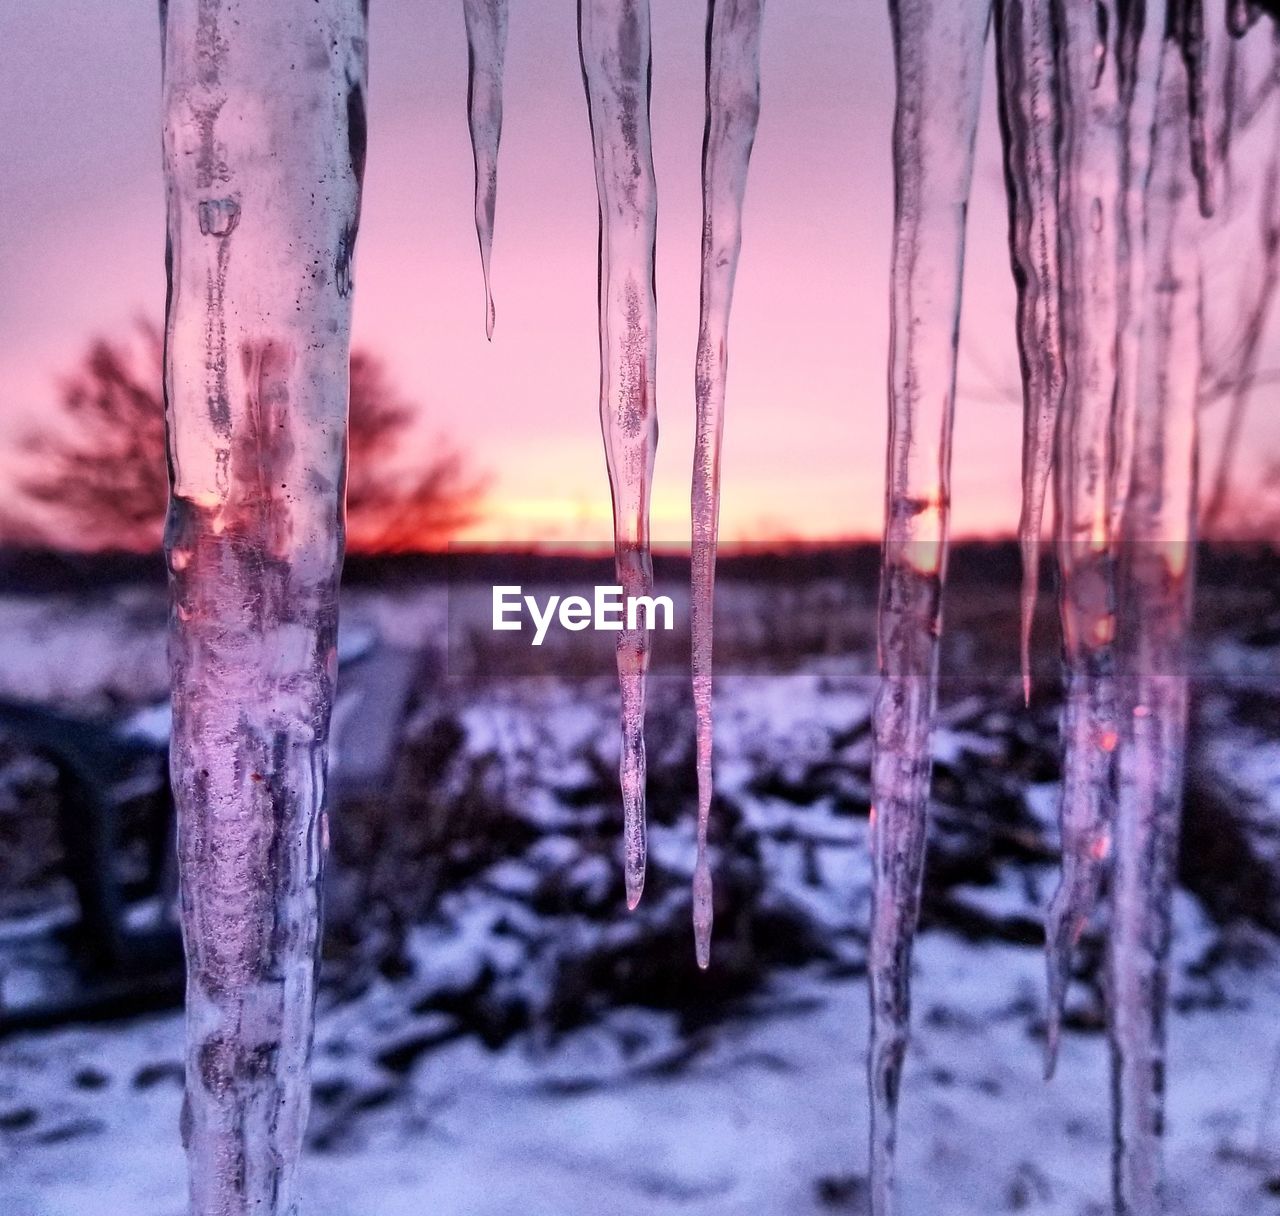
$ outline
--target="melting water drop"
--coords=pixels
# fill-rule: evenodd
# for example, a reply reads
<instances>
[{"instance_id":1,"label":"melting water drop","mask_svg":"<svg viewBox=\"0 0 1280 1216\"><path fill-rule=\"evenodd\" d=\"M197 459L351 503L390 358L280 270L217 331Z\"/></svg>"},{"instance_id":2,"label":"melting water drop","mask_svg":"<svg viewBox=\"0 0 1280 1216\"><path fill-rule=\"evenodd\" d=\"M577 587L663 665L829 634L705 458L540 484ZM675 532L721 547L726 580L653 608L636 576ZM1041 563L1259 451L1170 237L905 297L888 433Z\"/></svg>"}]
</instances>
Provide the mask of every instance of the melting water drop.
<instances>
[{"instance_id":1,"label":"melting water drop","mask_svg":"<svg viewBox=\"0 0 1280 1216\"><path fill-rule=\"evenodd\" d=\"M649 120L651 51L648 0L578 0L579 45L592 132L600 219L599 316L601 373L600 414L612 495L616 570L626 603L652 591L649 506L658 432L655 393L656 353L656 308L654 270L656 226L656 193ZM645 816L646 757L643 731L650 646L648 630L638 613L636 627L621 630L616 648L621 692L622 750L620 769L624 816L624 872L628 907L635 908L643 891L647 848Z\"/></svg>"},{"instance_id":2,"label":"melting water drop","mask_svg":"<svg viewBox=\"0 0 1280 1216\"><path fill-rule=\"evenodd\" d=\"M707 108L703 158L703 225L701 278L701 309L696 366L697 423L692 492L692 626L693 692L697 724L698 821L693 903L696 957L701 968L709 966L713 915L713 885L706 850L712 792L712 666L714 586L718 529L721 442L726 385L729 320L742 235L742 211L750 160L758 122L760 90L760 44L765 0L710 0L708 10L707 67Z\"/></svg>"},{"instance_id":3,"label":"melting water drop","mask_svg":"<svg viewBox=\"0 0 1280 1216\"><path fill-rule=\"evenodd\" d=\"M911 949L918 921L927 826L930 756L947 539L951 439L965 231L990 5L984 0L936 4L926 0L891 0L897 90L894 136L895 196L891 289L890 426L878 629L881 682L874 709L872 860L874 884L869 957L870 998L871 1190L873 1216L891 1216L898 1095L908 1036Z\"/></svg>"},{"instance_id":4,"label":"melting water drop","mask_svg":"<svg viewBox=\"0 0 1280 1216\"><path fill-rule=\"evenodd\" d=\"M486 305L486 336L492 340L496 316L491 285L491 261L496 205L498 158L503 119L503 78L509 19L508 0L462 0L468 43L468 115L475 174L475 221L483 274Z\"/></svg>"}]
</instances>

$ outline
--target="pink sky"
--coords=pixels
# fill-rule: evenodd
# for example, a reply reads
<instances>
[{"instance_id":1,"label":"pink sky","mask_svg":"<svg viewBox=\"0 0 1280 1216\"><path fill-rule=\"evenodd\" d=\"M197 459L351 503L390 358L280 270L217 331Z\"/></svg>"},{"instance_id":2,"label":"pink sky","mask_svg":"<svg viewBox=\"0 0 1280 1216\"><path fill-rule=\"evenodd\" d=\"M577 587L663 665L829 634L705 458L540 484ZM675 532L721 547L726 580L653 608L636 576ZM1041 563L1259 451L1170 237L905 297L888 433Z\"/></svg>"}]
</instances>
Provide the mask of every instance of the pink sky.
<instances>
[{"instance_id":1,"label":"pink sky","mask_svg":"<svg viewBox=\"0 0 1280 1216\"><path fill-rule=\"evenodd\" d=\"M426 408L420 433L403 455L410 462L444 434L492 476L492 493L475 539L599 539L608 535L608 491L597 421L595 307L596 202L571 0L513 3L495 257L498 327L492 347L485 342L465 117L466 52L459 0L376 0L372 7L369 167L357 272L356 339L385 357L398 385ZM762 122L748 195L745 242L732 332L722 529L726 541L877 533L880 525L883 473L892 75L885 5L834 0L792 0L771 5L766 19ZM58 0L58 4L7 4L0 15L0 178L6 231L0 247L0 406L11 421L0 439L0 480L12 476L11 441L54 400L57 375L72 366L93 332L119 332L136 313L159 318L163 304L163 210L159 163L159 60L154 5L148 0ZM654 0L654 135L659 187L659 455L654 500L654 536L677 543L688 535L700 210L698 174L702 129L702 6L683 0ZM1006 531L1016 522L1020 416L1011 397L1017 379L993 89L988 87L973 206L953 483L955 530L961 534ZM1275 413L1256 402L1243 472L1250 477L1278 447Z\"/></svg>"}]
</instances>

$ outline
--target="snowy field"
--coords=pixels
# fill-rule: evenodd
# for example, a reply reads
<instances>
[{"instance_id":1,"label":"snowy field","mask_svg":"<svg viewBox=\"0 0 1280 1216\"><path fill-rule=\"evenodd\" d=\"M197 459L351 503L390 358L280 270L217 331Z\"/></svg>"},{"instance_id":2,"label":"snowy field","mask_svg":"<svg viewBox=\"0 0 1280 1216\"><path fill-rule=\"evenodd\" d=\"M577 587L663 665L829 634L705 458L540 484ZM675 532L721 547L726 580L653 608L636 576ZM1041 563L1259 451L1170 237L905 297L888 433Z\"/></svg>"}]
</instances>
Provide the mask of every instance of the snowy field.
<instances>
[{"instance_id":1,"label":"snowy field","mask_svg":"<svg viewBox=\"0 0 1280 1216\"><path fill-rule=\"evenodd\" d=\"M493 1054L467 1038L424 1056L394 1100L372 1100L337 1146L308 1154L306 1173L307 1210L318 1216L579 1216L641 1216L697 1212L706 1216L862 1212L865 1126L862 1061L867 1031L864 984L793 977L705 1037L690 1060L673 1042L640 1067L628 1069L619 1048L637 1028L625 1012L567 1038L549 1055L517 1042ZM904 1211L931 1214L1006 1212L1082 1216L1107 1212L1109 1134L1105 1048L1100 1035L1067 1035L1058 1080L1045 1084L1032 1028L1039 1007L1041 975L1035 952L1004 946L973 946L933 932L919 949L916 1032L904 1090L901 1175ZM174 1015L98 1031L70 1030L5 1043L0 1051L0 1209L8 1216L82 1216L87 1212L181 1216L184 1164L177 1140L182 1026ZM1186 978L1178 985L1191 1007L1171 1020L1169 1157L1172 1181L1170 1212L1182 1216L1241 1216L1280 1210L1280 1026L1275 1015L1280 987L1271 948L1264 968L1219 972L1211 997ZM1182 960L1198 937L1193 910L1184 907ZM335 1019L325 1019L317 1072L322 1083L335 1070L322 1049Z\"/></svg>"},{"instance_id":2,"label":"snowy field","mask_svg":"<svg viewBox=\"0 0 1280 1216\"><path fill-rule=\"evenodd\" d=\"M692 965L687 884L692 862L690 715L683 679L657 679L651 716L652 879L639 913L625 916L617 867L615 695L608 675L538 674L507 680L449 674L413 709L407 728L408 774L385 799L380 880L365 876L359 838L337 838L330 907L334 947L320 1013L304 1211L312 1216L643 1216L865 1213L866 855L869 680L866 651L846 648L868 628L867 608L792 595L788 612L827 621L801 638L782 635L776 590L735 587L721 613L739 655L786 652L787 664L736 662L719 685L717 869L722 895L713 972L702 977ZM1043 981L1037 920L1054 882L1055 706L1049 690L1022 711L1013 672L983 678L984 655L1007 640L1000 624L981 629L982 598L953 612L952 656L968 673L944 687L924 931L917 950L914 1035L903 1092L899 1173L904 1215L1104 1216L1109 1210L1109 1087L1095 928L1086 938L1057 1079L1041 1080ZM1217 611L1202 663L1170 1022L1168 1154L1171 1216L1280 1216L1280 723L1276 641L1252 606L1235 625ZM112 1023L16 1034L0 1040L0 1216L181 1216L181 1016L164 1012ZM86 714L125 713L164 692L163 611L152 591L90 601L0 600L0 697L46 700ZM438 638L452 605L429 589L389 596L357 590L346 613L390 645L413 649ZM0 994L12 964L24 924L0 921ZM360 915L366 904L395 910L374 932Z\"/></svg>"}]
</instances>

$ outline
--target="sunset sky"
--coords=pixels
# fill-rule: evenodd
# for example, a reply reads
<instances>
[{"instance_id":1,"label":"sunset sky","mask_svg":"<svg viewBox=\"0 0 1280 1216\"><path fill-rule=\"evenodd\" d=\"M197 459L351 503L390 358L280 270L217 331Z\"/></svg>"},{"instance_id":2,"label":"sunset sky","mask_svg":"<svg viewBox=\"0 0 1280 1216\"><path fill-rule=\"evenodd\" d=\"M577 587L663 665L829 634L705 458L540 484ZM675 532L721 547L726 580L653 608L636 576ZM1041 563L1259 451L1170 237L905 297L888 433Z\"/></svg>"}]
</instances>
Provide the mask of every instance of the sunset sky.
<instances>
[{"instance_id":1,"label":"sunset sky","mask_svg":"<svg viewBox=\"0 0 1280 1216\"><path fill-rule=\"evenodd\" d=\"M466 53L460 0L373 0L371 39L370 150L357 273L355 340L383 356L404 393L424 406L423 423L403 455L411 463L445 435L493 478L477 540L599 540L608 534L608 491L597 421L596 202L571 0L513 0L495 257L498 326L492 347L484 340L481 284L472 223L471 162L465 126ZM885 403L892 70L885 5L869 0L774 0L766 17L762 123L749 188L745 242L732 333L722 530L728 541L877 534L880 526ZM13 441L56 400L56 383L95 333L121 333L135 314L159 318L163 304L163 200L159 166L159 53L154 0L36 0L0 10L0 185L5 223L0 249L0 405L9 421L0 436L0 484L14 476ZM700 211L698 172L703 120L703 6L686 0L654 0L654 135L659 185L659 449L653 525L658 540L681 541L688 533ZM1016 521L1020 424L993 87L987 90L973 206L953 485L955 530L962 534L1004 532ZM1245 454L1246 478L1280 451L1279 413L1256 402ZM1265 366L1280 348L1273 324Z\"/></svg>"}]
</instances>

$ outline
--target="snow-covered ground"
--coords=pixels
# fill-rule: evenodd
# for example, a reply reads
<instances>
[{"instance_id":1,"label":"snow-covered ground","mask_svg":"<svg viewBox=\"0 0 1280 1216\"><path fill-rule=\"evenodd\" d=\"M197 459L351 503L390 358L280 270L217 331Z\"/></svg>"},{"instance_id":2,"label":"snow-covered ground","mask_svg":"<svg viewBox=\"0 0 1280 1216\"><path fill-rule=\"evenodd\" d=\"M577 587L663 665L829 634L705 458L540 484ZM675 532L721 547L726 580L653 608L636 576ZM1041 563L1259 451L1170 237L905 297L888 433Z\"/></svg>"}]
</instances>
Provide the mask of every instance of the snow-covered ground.
<instances>
[{"instance_id":1,"label":"snow-covered ground","mask_svg":"<svg viewBox=\"0 0 1280 1216\"><path fill-rule=\"evenodd\" d=\"M411 929L395 969L322 999L303 1216L748 1216L865 1212L867 814L870 692L865 658L836 645L778 672L741 665L718 683L719 870L733 916L721 916L712 975L701 978L690 962L687 885L692 858L690 726L684 681L656 681L650 722L653 881L636 917L621 912L615 820L616 708L611 677L449 680L412 721L411 738L434 742L435 784L409 816L468 808L462 831L487 833L492 852L459 866L427 921ZM1034 927L1053 880L1054 705L1022 711L1013 677L947 689L935 745L935 836L916 971L914 1037L904 1082L899 1175L904 1216L1023 1212L1038 1216L1109 1214L1109 1061L1094 983L1076 985L1057 1079L1042 1081L1043 970ZM1212 658L1219 678L1201 699L1198 778L1227 799L1255 871L1242 895L1231 890L1233 856L1215 861L1216 924L1187 889L1178 893L1169 1075L1169 1216L1280 1216L1280 940L1263 926L1276 893L1256 879L1280 857L1280 762L1271 715L1276 653L1230 643ZM0 1040L0 1216L181 1216L185 1181L179 1134L182 1019L170 1013L97 1027L70 1027ZM0 666L0 696L25 696L87 711L146 702L164 690L161 599L123 592L101 602L0 601L0 637L16 658ZM439 633L448 606L438 591L353 595L348 615L408 649ZM761 598L739 591L725 629L773 641ZM635 968L668 980L659 1000L636 993ZM589 957L589 976L565 976L568 963ZM330 906L336 920L350 891L339 883Z\"/></svg>"},{"instance_id":2,"label":"snow-covered ground","mask_svg":"<svg viewBox=\"0 0 1280 1216\"><path fill-rule=\"evenodd\" d=\"M306 1210L314 1216L676 1216L754 1216L864 1211L866 993L862 981L823 982L795 975L702 1038L690 1060L659 1016L623 1011L539 1054L522 1040L493 1053L467 1038L422 1056L403 1091L354 1115L326 1151L310 1151L305 1170ZM931 933L919 947L916 1032L904 1089L901 1172L903 1212L944 1216L1017 1211L1042 1216L1099 1216L1108 1210L1109 1115L1105 1042L1100 1035L1068 1034L1057 1080L1042 1082L1039 1043L1031 1033L1040 1003L1041 971L1037 952L1003 945L968 946L946 933ZM68 1030L0 1045L0 1210L7 1216L181 1216L184 1164L177 1137L181 1021L168 1015L103 1030ZM1192 1006L1172 1018L1169 1114L1170 1216L1244 1216L1280 1210L1280 978L1273 954L1258 969L1219 971L1213 998L1184 977L1174 995ZM1193 908L1184 903L1180 954L1185 964L1203 943ZM670 1046L631 1068L620 1045L638 1037ZM335 1027L324 1024L317 1069L321 1084L342 1069L322 1049Z\"/></svg>"}]
</instances>

